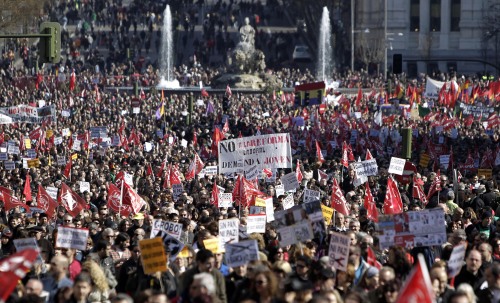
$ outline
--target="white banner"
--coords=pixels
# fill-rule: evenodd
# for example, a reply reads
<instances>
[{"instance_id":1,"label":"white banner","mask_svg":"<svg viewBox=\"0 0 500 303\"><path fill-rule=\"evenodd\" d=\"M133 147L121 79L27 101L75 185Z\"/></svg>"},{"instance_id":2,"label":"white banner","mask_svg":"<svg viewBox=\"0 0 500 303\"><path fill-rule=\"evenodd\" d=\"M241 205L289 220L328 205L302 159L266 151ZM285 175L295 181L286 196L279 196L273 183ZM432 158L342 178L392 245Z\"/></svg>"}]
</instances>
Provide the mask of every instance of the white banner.
<instances>
[{"instance_id":1,"label":"white banner","mask_svg":"<svg viewBox=\"0 0 500 303\"><path fill-rule=\"evenodd\" d=\"M219 193L219 197L218 195L219 200L218 207L220 208L224 207L224 208L233 206L233 200L232 193Z\"/></svg>"},{"instance_id":2,"label":"white banner","mask_svg":"<svg viewBox=\"0 0 500 303\"><path fill-rule=\"evenodd\" d=\"M388 168L388 173L391 173L399 175L403 175L404 169L404 168L406 161L407 160L399 158L395 157L392 157L390 163L389 170Z\"/></svg>"},{"instance_id":3,"label":"white banner","mask_svg":"<svg viewBox=\"0 0 500 303\"><path fill-rule=\"evenodd\" d=\"M266 219L266 215L264 214L262 215L249 215L247 218L247 232L248 234L255 233L265 233Z\"/></svg>"},{"instance_id":4,"label":"white banner","mask_svg":"<svg viewBox=\"0 0 500 303\"><path fill-rule=\"evenodd\" d=\"M275 221L274 220L274 209L273 198L269 198L265 200L266 202L266 214L267 222Z\"/></svg>"},{"instance_id":5,"label":"white banner","mask_svg":"<svg viewBox=\"0 0 500 303\"><path fill-rule=\"evenodd\" d=\"M278 197L281 195L284 195L285 192L283 184L280 184L275 186L275 196Z\"/></svg>"},{"instance_id":6,"label":"white banner","mask_svg":"<svg viewBox=\"0 0 500 303\"><path fill-rule=\"evenodd\" d=\"M442 87L445 83L440 81L434 80L428 77L426 77L426 89L424 95L424 97L428 98L432 98L437 99L439 95L439 91L440 91Z\"/></svg>"},{"instance_id":7,"label":"white banner","mask_svg":"<svg viewBox=\"0 0 500 303\"><path fill-rule=\"evenodd\" d=\"M287 133L279 133L277 134L263 135L220 141L218 146L219 154L219 173L228 173L237 172L242 169L248 171L252 166L256 165L258 170L261 171L265 168L292 168L292 158L290 144L290 135Z\"/></svg>"},{"instance_id":8,"label":"white banner","mask_svg":"<svg viewBox=\"0 0 500 303\"><path fill-rule=\"evenodd\" d=\"M349 236L334 232L331 235L331 239L329 247L329 253L328 251L329 257L330 265L334 267L339 270L346 271L347 267L349 252L350 240Z\"/></svg>"},{"instance_id":9,"label":"white banner","mask_svg":"<svg viewBox=\"0 0 500 303\"><path fill-rule=\"evenodd\" d=\"M57 201L58 192L58 188L54 187L46 187L46 190L50 197L56 201Z\"/></svg>"},{"instance_id":10,"label":"white banner","mask_svg":"<svg viewBox=\"0 0 500 303\"><path fill-rule=\"evenodd\" d=\"M176 239L180 239L181 234L182 230L182 224L180 223L176 223L168 221L164 221L160 219L154 219L151 231L150 238L153 238L160 235L160 231L164 231L165 233L170 235Z\"/></svg>"},{"instance_id":11,"label":"white banner","mask_svg":"<svg viewBox=\"0 0 500 303\"><path fill-rule=\"evenodd\" d=\"M89 182L81 181L79 183L79 187L80 193L84 193L86 191L90 193L90 184Z\"/></svg>"},{"instance_id":12,"label":"white banner","mask_svg":"<svg viewBox=\"0 0 500 303\"><path fill-rule=\"evenodd\" d=\"M18 106L4 107L0 107L0 124L21 123L41 123L44 121L56 121L56 113L55 106L51 105L38 108L26 105L16 105Z\"/></svg>"},{"instance_id":13,"label":"white banner","mask_svg":"<svg viewBox=\"0 0 500 303\"><path fill-rule=\"evenodd\" d=\"M258 247L256 240L248 240L240 242L233 244L227 244L226 247L225 259L228 266L233 268L239 266L247 264L251 261L259 260Z\"/></svg>"},{"instance_id":14,"label":"white banner","mask_svg":"<svg viewBox=\"0 0 500 303\"><path fill-rule=\"evenodd\" d=\"M87 250L87 239L89 234L89 230L85 229L66 227L58 227L58 231L56 239L56 243L55 247L66 248L71 248L79 250Z\"/></svg>"},{"instance_id":15,"label":"white banner","mask_svg":"<svg viewBox=\"0 0 500 303\"><path fill-rule=\"evenodd\" d=\"M230 244L237 243L239 240L239 223L240 223L238 218L231 218L233 219L220 220L219 223L219 229L220 249L225 249L226 244Z\"/></svg>"},{"instance_id":16,"label":"white banner","mask_svg":"<svg viewBox=\"0 0 500 303\"><path fill-rule=\"evenodd\" d=\"M353 164L356 171L357 178L364 177L374 176L378 174L378 167L377 163L375 159L371 159L369 160L354 162Z\"/></svg>"}]
</instances>

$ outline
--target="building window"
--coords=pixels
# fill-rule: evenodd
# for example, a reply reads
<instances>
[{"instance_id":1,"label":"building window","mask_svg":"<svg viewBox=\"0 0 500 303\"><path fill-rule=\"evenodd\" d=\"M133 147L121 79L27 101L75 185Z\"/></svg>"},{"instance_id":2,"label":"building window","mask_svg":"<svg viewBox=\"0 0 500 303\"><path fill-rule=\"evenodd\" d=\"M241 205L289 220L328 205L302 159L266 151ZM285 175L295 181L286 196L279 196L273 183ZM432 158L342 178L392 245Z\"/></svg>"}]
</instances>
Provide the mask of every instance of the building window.
<instances>
[{"instance_id":1,"label":"building window","mask_svg":"<svg viewBox=\"0 0 500 303\"><path fill-rule=\"evenodd\" d=\"M430 3L430 31L434 32L438 32L440 31L441 21L441 0L431 0Z\"/></svg>"},{"instance_id":2,"label":"building window","mask_svg":"<svg viewBox=\"0 0 500 303\"><path fill-rule=\"evenodd\" d=\"M411 0L410 7L410 31L418 32L419 31L420 23L420 0Z\"/></svg>"},{"instance_id":3,"label":"building window","mask_svg":"<svg viewBox=\"0 0 500 303\"><path fill-rule=\"evenodd\" d=\"M416 78L418 75L418 70L417 63L411 62L413 63L407 63L407 67L408 75L409 77Z\"/></svg>"},{"instance_id":4,"label":"building window","mask_svg":"<svg viewBox=\"0 0 500 303\"><path fill-rule=\"evenodd\" d=\"M460 22L461 10L461 0L452 0L451 3L451 18L450 23L451 21L450 27L450 31L455 32L460 31L460 27L459 26Z\"/></svg>"}]
</instances>

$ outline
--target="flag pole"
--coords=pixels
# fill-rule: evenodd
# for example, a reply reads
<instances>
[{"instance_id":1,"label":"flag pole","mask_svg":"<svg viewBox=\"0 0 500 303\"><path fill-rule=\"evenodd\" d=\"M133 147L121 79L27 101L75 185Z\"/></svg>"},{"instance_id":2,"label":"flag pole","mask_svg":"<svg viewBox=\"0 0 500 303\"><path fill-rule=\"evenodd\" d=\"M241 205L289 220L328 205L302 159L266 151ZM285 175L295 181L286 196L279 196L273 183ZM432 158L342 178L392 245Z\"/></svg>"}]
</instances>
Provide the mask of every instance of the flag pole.
<instances>
[{"instance_id":1,"label":"flag pole","mask_svg":"<svg viewBox=\"0 0 500 303\"><path fill-rule=\"evenodd\" d=\"M121 183L120 196L119 210L118 215L119 219L121 216L121 212L123 196L123 191L125 179L123 178Z\"/></svg>"}]
</instances>

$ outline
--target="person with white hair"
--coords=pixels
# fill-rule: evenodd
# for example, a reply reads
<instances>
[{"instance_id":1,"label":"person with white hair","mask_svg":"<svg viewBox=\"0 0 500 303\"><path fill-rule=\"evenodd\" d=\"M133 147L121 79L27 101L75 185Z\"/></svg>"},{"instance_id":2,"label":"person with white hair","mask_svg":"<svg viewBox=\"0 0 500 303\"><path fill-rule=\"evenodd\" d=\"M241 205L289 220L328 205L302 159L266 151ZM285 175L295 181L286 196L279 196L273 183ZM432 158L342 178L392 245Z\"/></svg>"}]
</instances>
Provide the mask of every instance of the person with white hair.
<instances>
[{"instance_id":1,"label":"person with white hair","mask_svg":"<svg viewBox=\"0 0 500 303\"><path fill-rule=\"evenodd\" d=\"M193 300L196 298L204 297L205 296L214 297L216 293L214 277L209 273L200 273L194 275L193 280L189 288L189 297Z\"/></svg>"}]
</instances>

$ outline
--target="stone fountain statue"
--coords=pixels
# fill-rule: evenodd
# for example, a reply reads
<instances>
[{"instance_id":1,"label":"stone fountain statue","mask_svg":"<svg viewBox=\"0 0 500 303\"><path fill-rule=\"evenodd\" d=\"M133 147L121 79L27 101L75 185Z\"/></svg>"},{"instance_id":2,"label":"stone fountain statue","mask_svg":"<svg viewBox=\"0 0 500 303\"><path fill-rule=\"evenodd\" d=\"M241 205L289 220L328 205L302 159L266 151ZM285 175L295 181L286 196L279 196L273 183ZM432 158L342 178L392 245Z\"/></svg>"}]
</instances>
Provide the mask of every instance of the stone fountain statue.
<instances>
[{"instance_id":1,"label":"stone fountain statue","mask_svg":"<svg viewBox=\"0 0 500 303\"><path fill-rule=\"evenodd\" d=\"M240 29L240 40L227 59L226 67L228 73L221 76L214 80L215 87L225 88L227 84L237 88L270 89L270 90L278 88L281 84L273 77L266 75L265 70L266 66L265 61L265 56L262 51L255 48L255 30L250 24L250 20L246 16L245 23Z\"/></svg>"}]
</instances>

